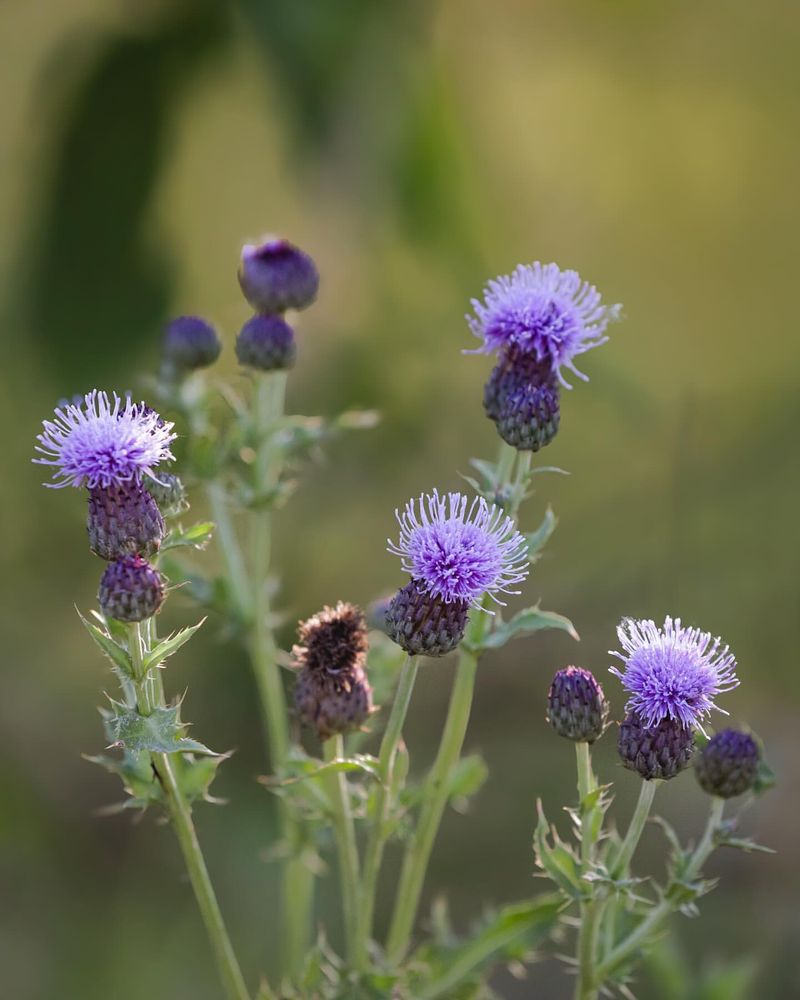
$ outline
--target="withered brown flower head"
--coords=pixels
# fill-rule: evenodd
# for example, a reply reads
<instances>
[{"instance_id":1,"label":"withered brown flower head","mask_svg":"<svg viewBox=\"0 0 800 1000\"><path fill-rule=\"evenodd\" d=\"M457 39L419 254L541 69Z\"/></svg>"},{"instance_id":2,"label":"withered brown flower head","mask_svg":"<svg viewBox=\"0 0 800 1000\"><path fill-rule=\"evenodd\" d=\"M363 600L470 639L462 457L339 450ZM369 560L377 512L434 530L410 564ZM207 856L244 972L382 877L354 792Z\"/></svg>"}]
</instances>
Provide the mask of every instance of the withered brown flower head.
<instances>
[{"instance_id":1,"label":"withered brown flower head","mask_svg":"<svg viewBox=\"0 0 800 1000\"><path fill-rule=\"evenodd\" d=\"M300 624L298 631L298 643L292 649L295 665L299 668L334 676L353 671L357 667L362 668L367 648L367 632L364 614L361 609L349 603L340 602L333 608L326 606L319 612Z\"/></svg>"}]
</instances>

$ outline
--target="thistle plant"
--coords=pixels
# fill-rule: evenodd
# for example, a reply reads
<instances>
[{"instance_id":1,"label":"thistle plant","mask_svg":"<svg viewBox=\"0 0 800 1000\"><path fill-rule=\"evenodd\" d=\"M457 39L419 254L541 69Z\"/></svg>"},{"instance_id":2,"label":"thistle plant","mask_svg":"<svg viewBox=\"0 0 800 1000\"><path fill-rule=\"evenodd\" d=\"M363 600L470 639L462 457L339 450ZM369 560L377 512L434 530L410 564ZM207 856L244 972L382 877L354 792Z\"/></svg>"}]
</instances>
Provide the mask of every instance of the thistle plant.
<instances>
[{"instance_id":1,"label":"thistle plant","mask_svg":"<svg viewBox=\"0 0 800 1000\"><path fill-rule=\"evenodd\" d=\"M53 484L87 491L89 549L107 564L100 574L97 611L81 619L120 682L120 693L103 713L108 751L91 759L121 777L127 797L121 808L160 810L174 828L229 1000L484 997L493 967L524 958L577 922L576 996L589 999L614 986L624 990L637 961L674 909L687 911L709 886L700 871L715 845L750 847L721 816L723 802L767 783L759 743L749 734L726 729L698 749L716 699L737 684L735 659L719 640L668 617L663 625L625 620L619 630L621 668L611 668L629 695L618 737L620 761L643 779L641 798L624 839L605 823L612 796L594 777L589 748L610 729L610 703L591 671L573 665L557 671L547 696L547 719L556 733L576 745L579 801L571 814L578 844L563 842L541 812L534 838L536 862L555 890L492 910L467 936L456 937L441 906L434 911L429 935L420 935L419 908L431 856L447 805L475 793L487 776L479 756L462 756L479 664L508 643L553 628L578 638L570 619L535 605L506 615L506 600L520 596L556 521L550 509L532 532L522 527L522 507L533 494L533 454L553 442L559 430L565 371L580 376L575 359L607 340L606 327L621 314L574 272L536 263L490 282L467 321L495 362L484 389L484 408L501 436L496 461L473 459L466 492L429 491L399 507L388 551L399 558L397 591L366 614L341 595L300 622L294 642L284 644L271 533L308 457L337 433L373 426L375 414L349 412L332 419L291 415L284 408L287 374L303 355L296 314L316 301L320 278L312 257L284 239L270 238L242 250L238 282L252 313L234 340L245 391L215 381L212 369L224 346L215 328L202 317L180 316L165 330L160 371L147 382L156 407L97 390L57 409L39 436L36 461L53 468ZM262 710L266 755L265 838L269 801L277 810L279 838L269 853L281 866L280 898L263 902L282 935L279 966L265 970L256 993L245 982L219 909L192 816L226 757L187 735L182 699L166 696L165 667L203 622L160 639L156 621L165 600L177 585L250 659ZM668 882L648 893L630 867L659 782L678 776L695 758L700 786L712 796L711 819L696 849L684 850L664 823L673 847ZM437 752L427 770L411 759L403 735L418 673L453 653L457 664ZM335 851L342 921L331 929L318 928L314 889L331 847ZM381 907L392 912L385 940L375 933L379 880L386 851L402 850L399 878ZM189 502L206 502L214 520L185 525ZM214 537L222 563L216 576L198 554Z\"/></svg>"}]
</instances>

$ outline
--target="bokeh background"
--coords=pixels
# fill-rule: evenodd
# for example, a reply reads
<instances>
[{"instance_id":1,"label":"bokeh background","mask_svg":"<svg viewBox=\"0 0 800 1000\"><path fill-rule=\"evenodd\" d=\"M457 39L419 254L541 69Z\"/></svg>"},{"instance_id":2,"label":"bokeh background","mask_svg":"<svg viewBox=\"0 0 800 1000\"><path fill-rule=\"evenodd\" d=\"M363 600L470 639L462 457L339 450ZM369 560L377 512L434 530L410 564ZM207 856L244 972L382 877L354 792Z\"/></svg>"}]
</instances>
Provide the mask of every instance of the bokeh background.
<instances>
[{"instance_id":1,"label":"bokeh background","mask_svg":"<svg viewBox=\"0 0 800 1000\"><path fill-rule=\"evenodd\" d=\"M553 816L573 793L573 755L543 723L543 703L551 674L569 661L604 672L619 617L673 614L723 635L739 656L742 685L725 700L735 723L751 723L764 737L781 786L748 814L746 830L779 851L773 858L724 852L709 865L722 887L703 901L701 921L677 921L678 939L697 978L713 963L753 955L752 997L798 996L798 597L798 394L797 277L800 14L793 0L676 2L286 0L7 1L0 8L0 276L3 357L0 419L5 467L0 481L3 557L0 813L0 995L10 998L215 998L219 989L170 831L152 821L93 815L120 794L112 778L80 758L103 744L96 707L110 678L73 612L91 606L100 566L86 549L79 494L47 492L30 460L37 424L59 398L94 386L132 388L156 364L161 327L176 312L198 312L218 322L227 344L219 372L238 381L231 341L247 313L234 276L240 244L267 231L284 233L315 255L324 278L318 305L303 315L288 401L295 412L328 413L360 405L382 411L380 428L336 442L280 517L281 602L290 621L340 597L365 602L400 582L396 560L383 551L395 505L431 485L456 488L471 456L491 457L497 442L480 404L488 360L460 355L471 340L462 315L487 278L533 258L574 267L626 310L608 345L585 360L592 381L564 397L562 430L544 458L572 474L541 478L525 517L531 530L550 502L561 522L524 595L571 616L583 637L579 646L558 632L513 645L484 662L467 746L484 751L493 774L467 816L448 815L434 857L428 896L446 891L459 927L484 906L533 892L530 838L538 795ZM211 746L238 748L214 787L231 805L197 809L197 822L248 977L268 965L279 935L269 906L276 874L262 856L271 831L271 805L253 777L264 771L255 698L245 661L212 623L170 670L172 691L189 688L185 713ZM407 735L417 769L430 759L443 718L453 665L448 661L424 669ZM705 804L690 774L660 793L661 809L687 837L700 830ZM501 996L567 997L571 983L553 960L534 967L526 983L498 977ZM617 779L617 815L628 816L639 780L616 766L612 738L597 751L604 777ZM645 862L657 872L664 844L655 828L645 839ZM188 622L193 610L177 597L165 613L170 623ZM606 687L619 713L621 692L610 677ZM651 980L642 995L662 996Z\"/></svg>"}]
</instances>

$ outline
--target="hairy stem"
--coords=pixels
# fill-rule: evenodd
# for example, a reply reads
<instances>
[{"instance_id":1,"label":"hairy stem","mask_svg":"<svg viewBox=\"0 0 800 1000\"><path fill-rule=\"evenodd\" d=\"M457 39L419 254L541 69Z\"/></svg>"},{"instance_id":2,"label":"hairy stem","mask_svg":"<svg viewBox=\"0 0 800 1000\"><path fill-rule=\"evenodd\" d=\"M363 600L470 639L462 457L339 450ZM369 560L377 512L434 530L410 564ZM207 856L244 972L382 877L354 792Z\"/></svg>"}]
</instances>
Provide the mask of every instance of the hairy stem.
<instances>
[{"instance_id":1,"label":"hairy stem","mask_svg":"<svg viewBox=\"0 0 800 1000\"><path fill-rule=\"evenodd\" d=\"M220 975L229 1000L249 1000L249 995L222 916L198 840L189 808L176 781L168 754L155 754L153 762L166 794L170 818L177 836L187 870L215 957Z\"/></svg>"},{"instance_id":2,"label":"hairy stem","mask_svg":"<svg viewBox=\"0 0 800 1000\"><path fill-rule=\"evenodd\" d=\"M594 983L601 910L601 901L593 897L580 901L580 926L578 938L578 975L575 992L575 1000L592 1000L597 995ZM579 804L581 823L581 861L584 868L590 866L594 857L594 842L590 815L593 810L586 805L587 796L596 789L596 780L592 769L589 743L580 742L575 744L577 765ZM591 884L587 882L587 886L593 891Z\"/></svg>"},{"instance_id":3,"label":"hairy stem","mask_svg":"<svg viewBox=\"0 0 800 1000\"><path fill-rule=\"evenodd\" d=\"M249 620L251 609L250 583L241 547L231 515L229 504L223 486L217 481L208 482L206 491L221 553L224 561L226 574L237 615L243 621Z\"/></svg>"},{"instance_id":4,"label":"hairy stem","mask_svg":"<svg viewBox=\"0 0 800 1000\"><path fill-rule=\"evenodd\" d=\"M386 825L392 802L392 789L395 760L418 669L418 658L409 656L403 664L391 712L380 747L378 767L380 785L377 786L375 815L370 829L365 856L359 912L359 928L356 958L356 967L362 970L366 966L370 941L372 937L377 881L386 841Z\"/></svg>"},{"instance_id":5,"label":"hairy stem","mask_svg":"<svg viewBox=\"0 0 800 1000\"><path fill-rule=\"evenodd\" d=\"M616 879L624 877L628 872L631 861L637 847L650 811L659 782L655 780L642 780L640 794L627 832L611 870L611 877Z\"/></svg>"},{"instance_id":6,"label":"hairy stem","mask_svg":"<svg viewBox=\"0 0 800 1000\"><path fill-rule=\"evenodd\" d=\"M187 871L215 958L228 1000L249 1000L249 995L221 913L194 827L189 806L184 798L173 771L169 754L155 752L151 757L152 766L164 790L168 814L180 846ZM129 649L136 679L137 704L141 714L147 715L164 703L163 692L160 684L144 674L143 663L150 644L139 622L128 625Z\"/></svg>"},{"instance_id":7,"label":"hairy stem","mask_svg":"<svg viewBox=\"0 0 800 1000\"><path fill-rule=\"evenodd\" d=\"M287 703L277 656L278 651L270 620L271 611L268 577L270 571L272 518L269 506L280 479L282 455L275 445L275 435L284 411L287 372L279 371L256 375L253 409L256 449L254 472L255 490L263 505L252 514L252 608L251 659L260 699L272 771L277 772L286 764L290 746ZM300 971L310 938L314 875L301 856L295 854L287 861L283 876L283 953L285 970L292 976ZM296 851L298 836L297 822L285 804L279 803L279 818L283 839Z\"/></svg>"},{"instance_id":8,"label":"hairy stem","mask_svg":"<svg viewBox=\"0 0 800 1000\"><path fill-rule=\"evenodd\" d=\"M452 772L458 762L466 733L472 703L478 655L462 647L459 653L459 660L446 722L438 754L426 783L424 798L417 826L406 850L387 945L387 955L392 964L400 963L406 953L416 916L428 862L448 799Z\"/></svg>"},{"instance_id":9,"label":"hairy stem","mask_svg":"<svg viewBox=\"0 0 800 1000\"><path fill-rule=\"evenodd\" d=\"M352 966L355 962L356 943L358 932L358 907L359 861L346 772L339 771L326 775L326 782L328 795L333 812L334 830L337 846L348 961ZM339 734L324 743L324 758L328 764L344 757L343 737Z\"/></svg>"}]
</instances>

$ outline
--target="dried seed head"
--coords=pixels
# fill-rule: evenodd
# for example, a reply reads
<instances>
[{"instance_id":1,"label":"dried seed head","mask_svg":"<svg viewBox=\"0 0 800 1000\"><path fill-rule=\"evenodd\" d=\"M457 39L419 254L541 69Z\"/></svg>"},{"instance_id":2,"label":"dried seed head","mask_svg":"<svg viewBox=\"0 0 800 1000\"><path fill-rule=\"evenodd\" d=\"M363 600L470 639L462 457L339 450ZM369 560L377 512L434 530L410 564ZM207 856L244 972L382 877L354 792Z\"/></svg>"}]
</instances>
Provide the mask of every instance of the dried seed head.
<instances>
[{"instance_id":1,"label":"dried seed head","mask_svg":"<svg viewBox=\"0 0 800 1000\"><path fill-rule=\"evenodd\" d=\"M294 693L295 708L302 722L316 730L320 739L325 740L334 735L360 728L373 711L371 686L361 665L357 664L340 674L334 675L305 666L299 671Z\"/></svg>"},{"instance_id":2,"label":"dried seed head","mask_svg":"<svg viewBox=\"0 0 800 1000\"><path fill-rule=\"evenodd\" d=\"M297 666L330 676L342 675L357 666L361 667L367 650L367 633L364 615L360 608L345 602L340 602L333 608L326 606L322 610L299 625L298 640L292 651Z\"/></svg>"}]
</instances>

